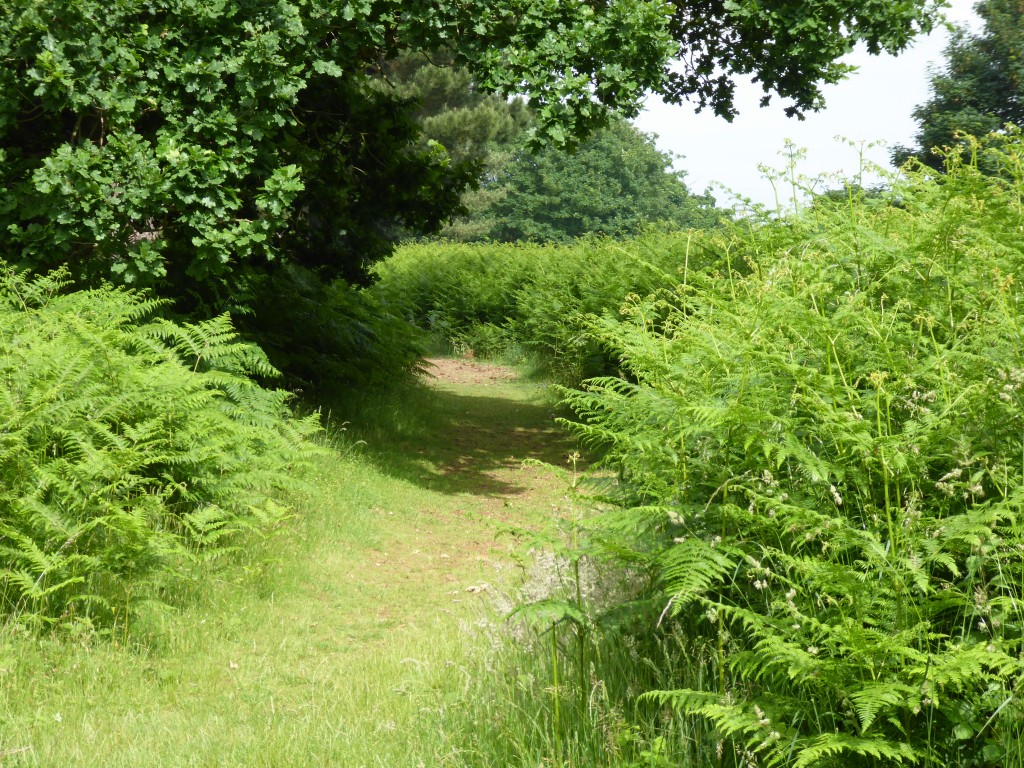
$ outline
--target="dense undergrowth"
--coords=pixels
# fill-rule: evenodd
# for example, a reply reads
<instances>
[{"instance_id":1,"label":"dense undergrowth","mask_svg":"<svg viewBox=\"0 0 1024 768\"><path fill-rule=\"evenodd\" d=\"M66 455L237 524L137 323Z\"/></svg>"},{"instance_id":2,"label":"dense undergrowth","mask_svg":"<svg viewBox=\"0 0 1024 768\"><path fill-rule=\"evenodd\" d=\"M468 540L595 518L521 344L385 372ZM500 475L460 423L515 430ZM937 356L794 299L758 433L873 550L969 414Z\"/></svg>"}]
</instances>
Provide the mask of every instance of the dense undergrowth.
<instances>
[{"instance_id":1,"label":"dense undergrowth","mask_svg":"<svg viewBox=\"0 0 1024 768\"><path fill-rule=\"evenodd\" d=\"M286 388L302 391L308 399L324 402L344 399L357 392L402 385L416 372L426 350L426 335L404 319L404 302L388 300L375 292L361 289L342 280L326 282L314 272L293 266L284 266L260 285L257 303L262 310L236 317L240 331L264 351L275 368L281 371Z\"/></svg>"},{"instance_id":2,"label":"dense undergrowth","mask_svg":"<svg viewBox=\"0 0 1024 768\"><path fill-rule=\"evenodd\" d=\"M539 366L543 374L563 384L575 385L588 377L617 372L617 364L598 336L588 331L590 316L617 317L624 296L656 293L672 280L678 266L695 270L717 261L719 255L704 248L697 234L653 231L633 240L589 239L566 245L425 243L402 246L395 256L378 266L380 281L372 291L397 310L403 306L409 319L457 354L471 353L483 357L529 358Z\"/></svg>"},{"instance_id":3,"label":"dense undergrowth","mask_svg":"<svg viewBox=\"0 0 1024 768\"><path fill-rule=\"evenodd\" d=\"M1024 141L1012 133L972 147L974 155L950 157L946 175L909 171L880 194L823 197L797 216L738 225L710 235L660 236L659 258L637 263L652 241L617 248L619 281L609 279L599 243L570 249L435 249L421 319L460 334L492 322L515 341L556 358L550 338L601 351L607 373L564 393L580 419L570 427L603 455L620 480L604 498L614 506L590 522L588 541L631 570L654 578L657 588L594 617L569 586L562 611L531 654L510 645L515 676L502 702L489 697L493 738L508 763L578 765L874 766L901 764L964 766L1023 765L1024 533L1020 520L1024 474L1024 345L1020 266L1024 261ZM407 250L383 274L414 296L417 251ZM978 172L978 156L1002 169L994 178ZM589 291L605 293L597 305L584 304Z\"/></svg>"},{"instance_id":4,"label":"dense undergrowth","mask_svg":"<svg viewBox=\"0 0 1024 768\"><path fill-rule=\"evenodd\" d=\"M318 450L313 440L320 428L316 415L297 419L289 410L287 393L258 386L254 377L271 378L276 374L259 348L239 340L227 316L196 324L174 323L153 316L162 303L128 291L112 289L70 291L61 272L30 280L6 268L0 275L0 479L0 613L31 625L73 624L99 627L127 621L134 604L163 599L165 590L190 570L190 564L229 548L240 531L267 529L289 513L280 502L280 490L293 486Z\"/></svg>"},{"instance_id":5,"label":"dense undergrowth","mask_svg":"<svg viewBox=\"0 0 1024 768\"><path fill-rule=\"evenodd\" d=\"M555 554L538 556L543 585L527 580L512 617L483 627L496 653L459 660L458 677L429 702L430 753L450 766L827 766L1023 766L1024 503L1024 315L1019 274L1024 255L1024 140L1011 133L952 158L946 176L910 171L879 193L824 196L801 213L774 220L736 222L714 233L651 233L631 243L592 241L559 248L425 245L406 248L381 268L382 281L365 304L343 291L305 290L298 278L282 292L281 315L323 312L351 330L329 376L341 376L363 350L401 353L351 377L371 382L409 368L414 343L396 317L404 312L456 349L484 355L524 349L559 381L576 418L566 424L601 457L599 507L555 539ZM317 453L317 418L295 419L284 394L258 385L275 373L261 350L239 341L226 317L194 325L154 318L160 304L125 290L65 291L61 275L29 280L7 271L0 286L0 368L6 384L0 410L0 606L10 625L126 628L134 605L164 598L203 558L228 550L245 530L264 530L288 514L281 497ZM314 339L309 347L279 347L313 385L331 351ZM334 757L354 748L347 742L320 747ZM334 462L335 484L357 470ZM392 330L374 324L372 306L382 309ZM308 746L288 743L281 753L303 754ZM978 157L1001 174L979 174Z\"/></svg>"}]
</instances>

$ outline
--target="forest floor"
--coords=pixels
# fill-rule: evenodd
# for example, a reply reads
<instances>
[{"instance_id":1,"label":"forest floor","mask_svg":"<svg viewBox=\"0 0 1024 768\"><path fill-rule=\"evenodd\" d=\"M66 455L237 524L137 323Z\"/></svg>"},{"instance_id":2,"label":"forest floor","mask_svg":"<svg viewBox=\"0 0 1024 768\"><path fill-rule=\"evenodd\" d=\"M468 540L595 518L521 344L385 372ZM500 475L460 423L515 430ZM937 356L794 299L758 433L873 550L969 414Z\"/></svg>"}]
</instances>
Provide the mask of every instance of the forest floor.
<instances>
[{"instance_id":1,"label":"forest floor","mask_svg":"<svg viewBox=\"0 0 1024 768\"><path fill-rule=\"evenodd\" d=\"M333 427L336 448L319 469L307 496L295 500L296 515L282 530L203 570L199 580L166 585L166 605L140 606L136 624L121 636L38 637L10 628L0 629L0 766L52 767L245 766L436 766L460 748L436 735L446 707L454 706L484 642L473 628L478 621L500 622L495 605L517 582L514 554L528 534L566 511L572 443L554 423L555 407L548 387L519 380L510 369L474 361L432 359L424 385L392 397L367 400L351 424Z\"/></svg>"}]
</instances>

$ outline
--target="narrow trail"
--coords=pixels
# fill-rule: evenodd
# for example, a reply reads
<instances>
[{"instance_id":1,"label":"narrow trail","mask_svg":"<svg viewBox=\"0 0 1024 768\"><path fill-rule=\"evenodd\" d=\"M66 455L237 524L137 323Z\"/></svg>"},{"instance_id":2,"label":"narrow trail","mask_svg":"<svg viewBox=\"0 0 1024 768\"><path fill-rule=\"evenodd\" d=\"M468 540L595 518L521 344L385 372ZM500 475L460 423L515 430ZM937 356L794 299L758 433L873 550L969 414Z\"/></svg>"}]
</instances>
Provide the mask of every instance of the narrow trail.
<instances>
[{"instance_id":1,"label":"narrow trail","mask_svg":"<svg viewBox=\"0 0 1024 768\"><path fill-rule=\"evenodd\" d=\"M566 470L574 444L554 422L555 415L547 386L519 381L512 370L498 365L457 359L438 358L428 361L427 377L430 393L427 412L420 412L423 423L387 446L367 449L375 464L395 481L400 508L387 511L412 522L412 529L396 527L373 556L372 566L388 578L421 580L421 586L436 585L434 598L443 603L456 583L470 589L481 579L493 580L493 570L508 563L508 554L517 542L510 533L520 528L536 528L559 513L565 503Z\"/></svg>"},{"instance_id":2,"label":"narrow trail","mask_svg":"<svg viewBox=\"0 0 1024 768\"><path fill-rule=\"evenodd\" d=\"M360 433L366 444L326 458L312 482L317 488L285 530L196 582L179 611L156 614L137 642L0 644L0 763L4 766L102 766L106 768L204 766L339 766L343 768L416 768L438 764L438 715L464 686L472 666L467 649L474 641L465 628L480 616L494 590L514 579L511 552L518 544L516 530L537 530L567 507L567 459L574 445L557 426L549 388L517 379L509 369L472 360L430 360L428 386L405 401L384 403L361 414L360 423L381 428Z\"/></svg>"}]
</instances>

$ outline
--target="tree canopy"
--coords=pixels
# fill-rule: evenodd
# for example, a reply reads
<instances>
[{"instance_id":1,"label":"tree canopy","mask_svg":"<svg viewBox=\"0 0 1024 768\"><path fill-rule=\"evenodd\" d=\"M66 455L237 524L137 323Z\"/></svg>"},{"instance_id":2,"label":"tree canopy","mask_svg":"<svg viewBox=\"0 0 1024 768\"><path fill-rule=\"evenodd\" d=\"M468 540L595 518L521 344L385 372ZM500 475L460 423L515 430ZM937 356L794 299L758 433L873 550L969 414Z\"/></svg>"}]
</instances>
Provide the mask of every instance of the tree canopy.
<instances>
[{"instance_id":1,"label":"tree canopy","mask_svg":"<svg viewBox=\"0 0 1024 768\"><path fill-rule=\"evenodd\" d=\"M437 233L444 239L479 240L489 236L490 222L487 213L501 192L488 183L499 176L523 137L533 124L533 117L524 100L518 97L511 98L481 91L468 68L454 64L450 54L444 50L428 53L407 53L388 63L381 78L384 86L417 103L416 118L422 130L421 143L425 148L432 142L442 145L453 163L461 164L476 176L461 196L461 211ZM414 237L421 233L409 232Z\"/></svg>"},{"instance_id":2,"label":"tree canopy","mask_svg":"<svg viewBox=\"0 0 1024 768\"><path fill-rule=\"evenodd\" d=\"M0 10L0 258L38 270L67 262L78 279L155 286L192 304L220 308L250 304L255 285L284 262L311 269L324 278L361 279L369 263L387 252L396 233L409 228L430 231L452 214L473 174L435 146L423 146L409 99L379 87L378 74L402 52L447 50L485 92L524 95L537 118L537 141L566 143L604 123L609 108L632 116L649 90L732 116L734 81L749 76L789 100L792 114L821 106L820 85L840 79L848 69L835 61L861 40L873 51L897 51L937 21L935 0L889 3L837 0L765 4L759 0L625 0L573 2L522 0L122 0L7 0Z\"/></svg>"},{"instance_id":3,"label":"tree canopy","mask_svg":"<svg viewBox=\"0 0 1024 768\"><path fill-rule=\"evenodd\" d=\"M976 4L976 11L983 21L983 29L977 35L964 28L956 29L945 52L946 67L931 74L931 99L914 109L913 116L921 128L916 136L918 148L897 147L893 153L894 162L901 163L913 156L926 165L941 169L944 162L942 156L932 152L932 148L953 147L958 144L957 133L967 133L978 137L1000 130L1007 124L1024 125L1024 4L1017 0L984 0Z\"/></svg>"},{"instance_id":4,"label":"tree canopy","mask_svg":"<svg viewBox=\"0 0 1024 768\"><path fill-rule=\"evenodd\" d=\"M382 86L400 97L416 102L416 117L421 127L424 145L432 141L441 144L454 162L472 161L484 164L493 148L512 144L532 123L532 115L522 98L506 98L497 94L482 91L468 68L456 65L450 53L443 50L429 53L408 52L387 63L381 77Z\"/></svg>"},{"instance_id":5,"label":"tree canopy","mask_svg":"<svg viewBox=\"0 0 1024 768\"><path fill-rule=\"evenodd\" d=\"M712 197L690 195L681 172L671 170L673 157L656 149L652 137L641 132L627 122L619 120L596 133L570 153L554 146L534 154L523 147L507 165L501 177L492 186L501 192L487 214L491 221L490 237L506 241L529 240L543 242L565 242L581 236L593 234L619 236L639 233L648 222L667 222L679 227L713 227L718 221Z\"/></svg>"}]
</instances>

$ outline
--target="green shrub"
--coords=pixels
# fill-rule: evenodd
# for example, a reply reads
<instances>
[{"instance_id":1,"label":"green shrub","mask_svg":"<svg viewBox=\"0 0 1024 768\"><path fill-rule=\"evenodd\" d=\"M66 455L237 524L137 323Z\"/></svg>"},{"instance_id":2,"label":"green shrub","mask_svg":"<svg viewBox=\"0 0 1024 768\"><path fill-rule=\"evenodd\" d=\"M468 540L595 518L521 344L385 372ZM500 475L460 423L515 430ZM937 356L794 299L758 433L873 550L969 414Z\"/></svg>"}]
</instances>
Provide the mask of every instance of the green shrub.
<instances>
[{"instance_id":1,"label":"green shrub","mask_svg":"<svg viewBox=\"0 0 1024 768\"><path fill-rule=\"evenodd\" d=\"M178 571L188 558L223 550L232 534L278 521L287 511L275 500L276 490L295 485L294 474L317 452L308 439L320 429L315 416L300 420L289 415L286 393L260 388L249 376L275 373L258 347L238 342L227 316L194 325L149 318L160 303L126 291L108 288L67 293L61 273L29 281L6 268L0 274L0 542L0 612L49 622L124 620L133 599L153 597L152 577Z\"/></svg>"},{"instance_id":2,"label":"green shrub","mask_svg":"<svg viewBox=\"0 0 1024 768\"><path fill-rule=\"evenodd\" d=\"M727 765L860 766L906 763L953 766L1018 765L1023 761L1024 599L1024 343L1024 289L1019 282L1024 255L1024 141L1012 136L986 155L1005 169L1004 180L983 178L974 165L953 159L948 177L912 173L887 195L835 204L822 200L806 215L720 235L718 248L750 271L697 272L668 291L630 303L628 321L594 320L590 330L617 355L629 378L596 378L566 397L586 423L574 427L580 436L602 446L622 479L622 509L608 517L603 535L658 568L667 612L693 638L708 638L714 647L706 673L647 694L653 701L714 726L705 746Z\"/></svg>"},{"instance_id":3,"label":"green shrub","mask_svg":"<svg viewBox=\"0 0 1024 768\"><path fill-rule=\"evenodd\" d=\"M581 240L572 245L557 246L431 243L403 246L395 256L377 268L382 279L374 290L396 304L404 304L408 318L457 350L482 344L476 352L484 355L516 346L532 354L545 372L561 383L575 385L588 376L617 372L617 362L598 337L589 332L589 322L596 317L615 319L628 296L655 293L681 274L717 263L720 255L705 247L705 238L696 233L651 231L642 237L623 242L606 239ZM503 327L504 335L494 332Z\"/></svg>"},{"instance_id":4,"label":"green shrub","mask_svg":"<svg viewBox=\"0 0 1024 768\"><path fill-rule=\"evenodd\" d=\"M238 318L239 328L265 351L272 364L284 373L284 380L289 388L315 391L319 396L347 394L357 388L391 386L405 381L416 371L426 350L424 333L403 318L404 304L353 286L340 279L326 284L316 272L286 265L261 284L257 299L261 311Z\"/></svg>"}]
</instances>

